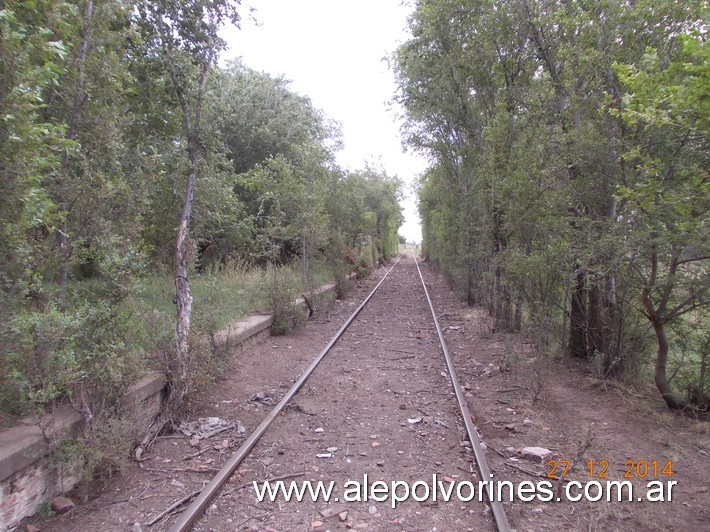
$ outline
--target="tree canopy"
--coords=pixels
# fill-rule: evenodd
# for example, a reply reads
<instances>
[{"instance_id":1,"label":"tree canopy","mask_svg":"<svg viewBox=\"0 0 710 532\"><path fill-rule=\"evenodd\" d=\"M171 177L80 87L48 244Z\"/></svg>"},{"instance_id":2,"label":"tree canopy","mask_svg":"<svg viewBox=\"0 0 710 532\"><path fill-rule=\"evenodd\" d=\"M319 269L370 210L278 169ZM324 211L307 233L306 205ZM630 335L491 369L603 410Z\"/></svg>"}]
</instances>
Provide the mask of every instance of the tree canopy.
<instances>
[{"instance_id":1,"label":"tree canopy","mask_svg":"<svg viewBox=\"0 0 710 532\"><path fill-rule=\"evenodd\" d=\"M212 0L142 2L121 0L7 1L0 3L0 69L0 288L3 304L0 308L0 401L3 412L19 412L70 398L89 420L120 406L121 390L145 368L144 341L150 334L152 310L138 304L143 279L174 269L178 318L172 356L183 362L173 367L173 385L185 376L182 366L190 363L191 292L187 276L206 275L234 263L256 267L297 264L308 281L318 262L346 266L354 249L369 266L396 253L400 180L376 168L347 172L338 167L334 158L340 142L338 128L305 96L292 91L287 80L250 69L237 61L223 69L215 63L224 46L218 31L226 24L239 24L241 7L238 1Z\"/></svg>"},{"instance_id":2,"label":"tree canopy","mask_svg":"<svg viewBox=\"0 0 710 532\"><path fill-rule=\"evenodd\" d=\"M486 304L501 330L527 330L543 352L557 345L570 355L597 360L605 377L642 369L649 345L655 344L655 384L671 408L706 402L710 390L704 376L706 367L708 284L708 63L702 2L573 2L554 0L517 0L512 2L419 0L410 21L411 37L394 55L399 88L397 99L406 108L405 142L429 154L435 162L422 179L419 196L426 256L440 265L470 303ZM672 390L669 363L678 385L685 397ZM692 345L689 358L681 346Z\"/></svg>"}]
</instances>

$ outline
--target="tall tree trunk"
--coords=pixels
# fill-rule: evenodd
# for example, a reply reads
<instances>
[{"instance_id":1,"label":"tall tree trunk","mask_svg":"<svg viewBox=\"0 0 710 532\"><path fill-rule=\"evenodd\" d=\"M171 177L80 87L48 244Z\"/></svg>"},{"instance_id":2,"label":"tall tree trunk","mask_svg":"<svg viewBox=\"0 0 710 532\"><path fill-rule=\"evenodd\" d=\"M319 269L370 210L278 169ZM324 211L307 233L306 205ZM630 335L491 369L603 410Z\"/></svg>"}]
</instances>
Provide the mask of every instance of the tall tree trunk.
<instances>
[{"instance_id":1,"label":"tall tree trunk","mask_svg":"<svg viewBox=\"0 0 710 532\"><path fill-rule=\"evenodd\" d=\"M599 285L598 280L594 278L588 291L587 326L587 357L590 358L605 351L605 347L603 341L603 324L601 298L601 291Z\"/></svg>"},{"instance_id":2,"label":"tall tree trunk","mask_svg":"<svg viewBox=\"0 0 710 532\"><path fill-rule=\"evenodd\" d=\"M175 280L177 315L175 330L176 348L177 374L173 379L173 395L174 404L181 405L187 391L184 385L187 380L190 364L189 336L193 301L188 274L188 259L189 251L188 247L189 225L197 174L196 157L191 153L195 150L190 145L190 166L183 207L176 242L176 273Z\"/></svg>"},{"instance_id":3,"label":"tall tree trunk","mask_svg":"<svg viewBox=\"0 0 710 532\"><path fill-rule=\"evenodd\" d=\"M176 73L170 40L164 40L163 44L166 55L169 74L183 113L184 124L188 145L188 156L189 166L183 206L176 241L176 273L175 280L176 298L176 320L175 331L176 349L171 386L170 404L174 414L181 408L188 391L188 376L191 365L191 355L189 345L189 339L193 298L188 276L189 268L188 262L189 254L188 242L190 221L198 170L198 159L199 133L203 99L211 63L207 61L202 62L200 77L197 86L197 93L193 112L185 95L186 88L181 84Z\"/></svg>"},{"instance_id":4,"label":"tall tree trunk","mask_svg":"<svg viewBox=\"0 0 710 532\"><path fill-rule=\"evenodd\" d=\"M652 302L651 295L652 289L656 286L658 275L659 263L657 247L655 243L651 245L651 271L647 281L643 287L641 296L646 316L649 320L656 336L658 346L654 374L654 379L656 386L669 408L680 409L686 406L686 402L682 396L673 392L667 377L667 364L669 344L665 329L665 309L671 293L670 284L676 272L678 262L675 256L671 258L666 286L661 290L661 294L656 305Z\"/></svg>"},{"instance_id":5,"label":"tall tree trunk","mask_svg":"<svg viewBox=\"0 0 710 532\"><path fill-rule=\"evenodd\" d=\"M561 338L560 345L560 351L565 352L568 348L567 334L568 334L567 320L569 315L571 311L568 311L568 303L570 292L570 288L569 283L565 283L565 291L563 299L562 316L562 325L560 337ZM531 312L533 311L531 308Z\"/></svg>"},{"instance_id":6,"label":"tall tree trunk","mask_svg":"<svg viewBox=\"0 0 710 532\"><path fill-rule=\"evenodd\" d=\"M603 324L603 334L602 339L604 347L604 371L606 376L610 377L614 377L622 374L626 368L623 362L620 358L620 344L622 333L622 325L616 305L616 280L615 275L611 274L606 276L606 318Z\"/></svg>"},{"instance_id":7,"label":"tall tree trunk","mask_svg":"<svg viewBox=\"0 0 710 532\"><path fill-rule=\"evenodd\" d=\"M577 357L586 357L587 354L585 333L586 327L585 283L585 274L582 268L577 264L575 270L575 284L571 296L570 323L570 333L568 347L569 355Z\"/></svg>"},{"instance_id":8,"label":"tall tree trunk","mask_svg":"<svg viewBox=\"0 0 710 532\"><path fill-rule=\"evenodd\" d=\"M67 182L71 176L71 156L67 149L63 156L60 172L59 195L58 202L61 210L62 216L57 233L57 242L59 247L60 261L58 276L59 293L58 298L59 309L63 311L66 307L66 292L67 288L69 263L73 250L69 242L69 231L66 217L68 207L66 195ZM89 44L93 14L93 0L88 0L85 6L82 25L82 34L76 57L77 81L70 116L68 139L72 141L76 140L78 136L78 126L81 115L81 110L87 99L84 87L86 56Z\"/></svg>"},{"instance_id":9,"label":"tall tree trunk","mask_svg":"<svg viewBox=\"0 0 710 532\"><path fill-rule=\"evenodd\" d=\"M652 324L656 337L658 346L654 374L654 379L656 386L669 408L676 409L681 409L686 406L686 401L680 394L673 392L667 377L667 363L669 344L665 329L663 322L656 320L652 320Z\"/></svg>"},{"instance_id":10,"label":"tall tree trunk","mask_svg":"<svg viewBox=\"0 0 710 532\"><path fill-rule=\"evenodd\" d=\"M522 325L523 299L523 295L517 295L515 302L515 311L513 319L512 328L514 332L520 332Z\"/></svg>"}]
</instances>

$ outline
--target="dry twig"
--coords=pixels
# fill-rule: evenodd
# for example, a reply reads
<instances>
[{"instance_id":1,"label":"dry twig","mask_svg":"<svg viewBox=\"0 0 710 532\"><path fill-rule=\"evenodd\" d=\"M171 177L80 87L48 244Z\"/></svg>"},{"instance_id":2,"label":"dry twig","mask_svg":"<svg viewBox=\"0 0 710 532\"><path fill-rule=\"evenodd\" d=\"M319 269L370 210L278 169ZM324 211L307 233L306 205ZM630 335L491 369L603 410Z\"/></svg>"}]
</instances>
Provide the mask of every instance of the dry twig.
<instances>
[{"instance_id":1,"label":"dry twig","mask_svg":"<svg viewBox=\"0 0 710 532\"><path fill-rule=\"evenodd\" d=\"M508 462L505 462L505 465L514 469L518 470L534 477L540 478L544 477L546 478L545 474L529 470Z\"/></svg>"},{"instance_id":2,"label":"dry twig","mask_svg":"<svg viewBox=\"0 0 710 532\"><path fill-rule=\"evenodd\" d=\"M191 501L195 497L201 493L202 489L199 489L173 503L166 509L150 521L146 523L146 526L151 526L159 521L168 514L181 506L186 503Z\"/></svg>"}]
</instances>

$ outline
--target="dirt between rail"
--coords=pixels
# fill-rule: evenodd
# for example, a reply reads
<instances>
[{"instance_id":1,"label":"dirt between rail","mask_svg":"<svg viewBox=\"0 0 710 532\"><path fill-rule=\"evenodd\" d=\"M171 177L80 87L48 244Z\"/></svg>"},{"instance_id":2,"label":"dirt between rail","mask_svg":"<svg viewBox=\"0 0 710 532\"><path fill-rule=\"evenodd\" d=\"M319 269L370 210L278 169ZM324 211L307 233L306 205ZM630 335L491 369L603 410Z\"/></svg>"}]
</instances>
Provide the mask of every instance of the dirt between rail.
<instances>
[{"instance_id":1,"label":"dirt between rail","mask_svg":"<svg viewBox=\"0 0 710 532\"><path fill-rule=\"evenodd\" d=\"M443 483L470 481L476 486L479 478L452 393L452 389L412 256L407 256L398 264L372 300L242 464L194 527L195 531L302 531L349 530L422 531L495 530L490 511L477 497L470 501L405 501L392 508L391 497L385 502L366 500L353 482L373 486L374 481L420 483L417 493L421 499L434 476ZM571 502L565 499L565 483L553 482L552 488L562 501L504 502L511 527L517 530L707 530L710 477L707 425L668 412L649 390L649 396L598 383L586 364L537 356L524 336L492 332L486 312L458 302L441 279L424 264L423 271L473 416L487 449L485 454L497 480L542 482L553 465L525 460L517 452L528 445L548 448L560 469L571 460L567 481L605 481L602 469L610 480L621 478L634 461L634 499L645 494L647 481L678 482L672 489L672 502ZM246 435L232 429L197 443L181 435L160 438L145 462L103 485L94 498L65 515L31 520L41 531L166 531L177 517L169 514L149 527L148 523L179 500L201 488L229 458L277 402L386 271L383 267L345 300L320 313L304 327L287 336L270 338L232 360L227 378L216 386L196 417L216 417L245 425ZM260 503L251 482L269 479L335 482L332 496L340 502L268 500Z\"/></svg>"}]
</instances>

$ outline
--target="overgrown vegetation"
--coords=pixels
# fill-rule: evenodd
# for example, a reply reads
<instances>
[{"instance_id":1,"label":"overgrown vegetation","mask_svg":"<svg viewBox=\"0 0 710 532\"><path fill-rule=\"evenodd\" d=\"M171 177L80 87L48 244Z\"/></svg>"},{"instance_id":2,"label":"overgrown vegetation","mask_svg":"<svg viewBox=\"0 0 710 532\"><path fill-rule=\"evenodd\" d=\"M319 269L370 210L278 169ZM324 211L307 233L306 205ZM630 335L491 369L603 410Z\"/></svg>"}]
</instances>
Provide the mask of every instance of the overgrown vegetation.
<instances>
[{"instance_id":1,"label":"overgrown vegetation","mask_svg":"<svg viewBox=\"0 0 710 532\"><path fill-rule=\"evenodd\" d=\"M235 63L221 70L214 63L224 45L217 34L222 24L239 22L239 1L217 0L141 2L124 0L18 1L0 2L0 223L0 413L5 421L24 414L39 415L63 402L70 402L84 415L86 431L77 445L90 475L115 463L96 454L131 415L123 403L126 388L152 365L166 370L172 398L163 418L176 423L204 381L219 373L220 356L209 342L210 334L252 310L283 311L285 303L335 277L342 290L351 255L368 266L395 253L400 216L398 179L375 168L344 172L334 161L340 132L306 97L290 91L288 82ZM293 326L293 317L277 315L278 330Z\"/></svg>"},{"instance_id":2,"label":"overgrown vegetation","mask_svg":"<svg viewBox=\"0 0 710 532\"><path fill-rule=\"evenodd\" d=\"M412 38L400 47L394 58L399 82L398 99L407 110L406 133L410 147L424 151L436 162L422 179L419 195L424 237L424 255L442 268L469 303L487 306L499 330L527 330L541 352L559 352L595 360L603 377L647 376L651 359L654 383L670 408L709 407L710 385L707 378L708 286L710 187L708 180L708 132L710 72L706 31L707 4L700 1L583 2L551 0L518 0L506 2L419 0L410 23Z\"/></svg>"}]
</instances>

